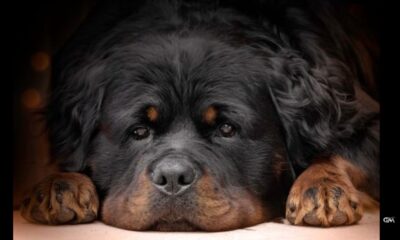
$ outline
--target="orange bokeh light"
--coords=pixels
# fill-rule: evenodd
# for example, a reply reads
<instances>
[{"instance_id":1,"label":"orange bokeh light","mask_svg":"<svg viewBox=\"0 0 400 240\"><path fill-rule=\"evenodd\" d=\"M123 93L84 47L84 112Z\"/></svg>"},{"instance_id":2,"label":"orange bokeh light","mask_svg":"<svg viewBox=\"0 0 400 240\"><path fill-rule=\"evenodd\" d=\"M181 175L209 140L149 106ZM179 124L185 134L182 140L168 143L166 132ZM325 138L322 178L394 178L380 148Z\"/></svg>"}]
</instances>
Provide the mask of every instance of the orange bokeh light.
<instances>
[{"instance_id":1,"label":"orange bokeh light","mask_svg":"<svg viewBox=\"0 0 400 240\"><path fill-rule=\"evenodd\" d=\"M42 103L42 99L41 95L38 90L34 89L27 89L22 93L21 100L23 105L27 108L32 109L40 107L41 103Z\"/></svg>"},{"instance_id":2,"label":"orange bokeh light","mask_svg":"<svg viewBox=\"0 0 400 240\"><path fill-rule=\"evenodd\" d=\"M49 68L50 62L50 55L44 52L38 52L31 56L31 63L32 67L34 70L39 72L44 71Z\"/></svg>"}]
</instances>

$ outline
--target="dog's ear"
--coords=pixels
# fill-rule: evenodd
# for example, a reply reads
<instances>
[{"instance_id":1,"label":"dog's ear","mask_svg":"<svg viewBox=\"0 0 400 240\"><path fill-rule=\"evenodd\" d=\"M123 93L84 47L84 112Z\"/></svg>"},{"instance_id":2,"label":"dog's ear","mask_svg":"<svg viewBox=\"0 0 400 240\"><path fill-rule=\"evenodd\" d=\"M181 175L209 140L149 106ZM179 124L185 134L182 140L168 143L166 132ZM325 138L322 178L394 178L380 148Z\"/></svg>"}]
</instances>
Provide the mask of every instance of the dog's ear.
<instances>
[{"instance_id":1,"label":"dog's ear","mask_svg":"<svg viewBox=\"0 0 400 240\"><path fill-rule=\"evenodd\" d=\"M52 71L51 91L47 106L45 110L47 119L52 160L59 160L61 169L65 171L82 171L85 167L85 161L91 137L97 132L101 107L105 89L104 62L108 53L104 51L97 51L106 32L110 30L121 18L137 10L139 5L143 4L143 1L128 1L124 0L110 1L100 1L95 5L83 22L62 47L58 50L53 58Z\"/></svg>"},{"instance_id":2,"label":"dog's ear","mask_svg":"<svg viewBox=\"0 0 400 240\"><path fill-rule=\"evenodd\" d=\"M346 68L332 59L331 65L320 65L319 67L313 66L307 61L301 57L287 53L287 55L283 55L281 59L276 59L276 72L270 81L270 94L281 120L286 136L286 141L290 159L294 162L296 166L304 167L308 164L310 156L326 151L329 151L334 140L351 136L355 130L350 122L354 120L357 113L357 108L352 91L341 79L344 80L348 77L346 74Z\"/></svg>"},{"instance_id":3,"label":"dog's ear","mask_svg":"<svg viewBox=\"0 0 400 240\"><path fill-rule=\"evenodd\" d=\"M360 109L355 93L354 84L358 84L362 74L357 68L364 68L357 58L350 57L358 54L351 48L353 43L351 38L341 25L341 21L334 16L329 6L316 3L307 7L312 10L320 9L313 14L295 6L284 8L275 22L282 38L281 46L277 53L277 57L272 58L269 65L273 67L273 76L269 80L270 94L274 101L286 133L287 143L291 158L299 166L306 166L316 154L334 153L339 147L339 143L362 131L365 125L366 119L375 114L367 109ZM368 56L367 52L362 56Z\"/></svg>"},{"instance_id":4,"label":"dog's ear","mask_svg":"<svg viewBox=\"0 0 400 240\"><path fill-rule=\"evenodd\" d=\"M104 95L104 90L102 78L102 73L103 67L100 63L94 62L85 64L76 62L64 67L60 74L55 74L58 78L52 93L46 110L47 114L47 122L49 129L49 138L50 142L52 159L59 161L61 169L65 171L80 171L84 169L85 165L85 159L91 138L96 131L98 126L102 102Z\"/></svg>"}]
</instances>

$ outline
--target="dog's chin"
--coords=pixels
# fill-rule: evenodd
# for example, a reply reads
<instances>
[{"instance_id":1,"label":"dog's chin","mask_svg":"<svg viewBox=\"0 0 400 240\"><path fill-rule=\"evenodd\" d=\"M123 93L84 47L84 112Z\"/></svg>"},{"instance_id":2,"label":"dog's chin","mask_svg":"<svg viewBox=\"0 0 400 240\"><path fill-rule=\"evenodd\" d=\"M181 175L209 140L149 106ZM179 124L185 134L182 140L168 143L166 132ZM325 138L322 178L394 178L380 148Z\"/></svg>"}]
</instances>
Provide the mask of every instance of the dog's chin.
<instances>
[{"instance_id":1,"label":"dog's chin","mask_svg":"<svg viewBox=\"0 0 400 240\"><path fill-rule=\"evenodd\" d=\"M182 220L174 221L173 222L160 220L161 221L158 221L154 224L147 230L151 231L155 231L172 232L186 232L201 231L201 229L193 224L186 220Z\"/></svg>"}]
</instances>

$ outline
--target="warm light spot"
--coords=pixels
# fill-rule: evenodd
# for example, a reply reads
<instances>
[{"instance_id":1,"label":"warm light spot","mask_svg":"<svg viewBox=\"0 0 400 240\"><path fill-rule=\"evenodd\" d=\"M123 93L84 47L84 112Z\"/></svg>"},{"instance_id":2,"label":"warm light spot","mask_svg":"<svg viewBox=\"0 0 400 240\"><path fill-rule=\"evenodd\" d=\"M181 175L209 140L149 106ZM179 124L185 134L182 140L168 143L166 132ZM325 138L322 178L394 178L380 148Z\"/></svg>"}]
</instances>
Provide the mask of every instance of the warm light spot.
<instances>
[{"instance_id":1,"label":"warm light spot","mask_svg":"<svg viewBox=\"0 0 400 240\"><path fill-rule=\"evenodd\" d=\"M155 122L157 120L158 116L158 112L156 108L152 106L148 108L147 111L147 115L148 119L152 122Z\"/></svg>"},{"instance_id":2,"label":"warm light spot","mask_svg":"<svg viewBox=\"0 0 400 240\"><path fill-rule=\"evenodd\" d=\"M41 104L42 101L41 96L38 90L32 89L28 89L23 92L21 98L22 104L27 108L31 109L38 108Z\"/></svg>"},{"instance_id":3,"label":"warm light spot","mask_svg":"<svg viewBox=\"0 0 400 240\"><path fill-rule=\"evenodd\" d=\"M43 52L38 52L34 54L31 59L31 63L32 67L34 70L39 72L44 71L49 67L50 61L50 57L47 53Z\"/></svg>"},{"instance_id":4,"label":"warm light spot","mask_svg":"<svg viewBox=\"0 0 400 240\"><path fill-rule=\"evenodd\" d=\"M217 109L216 111L215 107L211 106L207 108L203 113L203 121L207 123L208 124L212 124L214 123L217 116Z\"/></svg>"}]
</instances>

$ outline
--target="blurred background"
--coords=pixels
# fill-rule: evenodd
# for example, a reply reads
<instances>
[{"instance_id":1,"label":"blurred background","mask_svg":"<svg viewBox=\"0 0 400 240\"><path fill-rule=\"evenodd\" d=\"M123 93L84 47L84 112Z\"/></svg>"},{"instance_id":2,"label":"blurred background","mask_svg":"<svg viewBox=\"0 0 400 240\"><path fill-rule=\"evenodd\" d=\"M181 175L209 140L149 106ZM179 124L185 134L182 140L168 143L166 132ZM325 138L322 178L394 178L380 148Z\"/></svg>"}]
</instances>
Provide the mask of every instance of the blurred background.
<instances>
[{"instance_id":1,"label":"blurred background","mask_svg":"<svg viewBox=\"0 0 400 240\"><path fill-rule=\"evenodd\" d=\"M95 2L94 0L71 1L62 0L49 2L43 1L31 1L18 6L18 11L15 11L17 22L13 22L15 47L13 51L13 59L12 75L15 79L13 89L13 132L14 138L13 147L13 206L17 208L24 193L36 182L48 174L56 170L55 166L49 161L47 136L44 123L39 112L46 103L46 98L51 77L52 56L68 38L73 31L77 28Z\"/></svg>"},{"instance_id":2,"label":"blurred background","mask_svg":"<svg viewBox=\"0 0 400 240\"><path fill-rule=\"evenodd\" d=\"M38 112L46 103L46 98L51 78L52 56L63 44L77 27L96 3L96 0L87 0L75 1L60 0L51 2L41 1L35 1L20 3L16 2L16 11L11 11L13 17L12 22L13 34L12 39L15 47L12 51L12 66L11 73L14 79L13 86L13 187L13 207L17 208L24 194L35 183L45 176L57 170L54 164L51 164L48 154L48 146L46 131L43 120ZM371 30L370 35L373 39L379 40L379 29L380 19L375 4L358 1L348 1L348 12L354 16L365 26ZM377 45L371 44L375 55L380 55Z\"/></svg>"}]
</instances>

